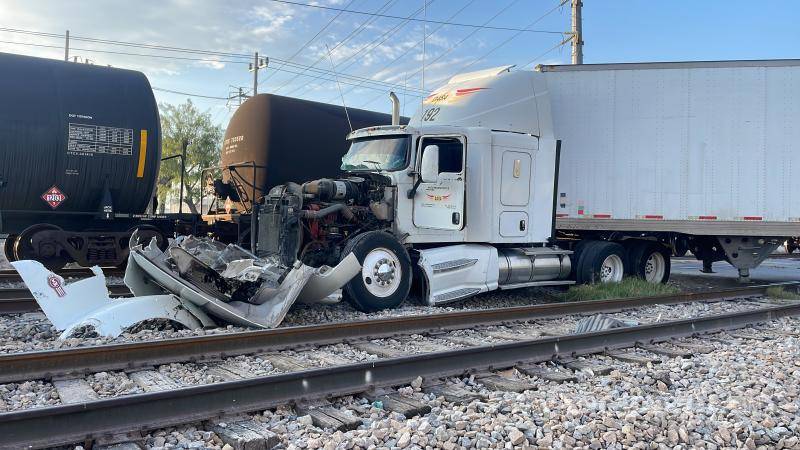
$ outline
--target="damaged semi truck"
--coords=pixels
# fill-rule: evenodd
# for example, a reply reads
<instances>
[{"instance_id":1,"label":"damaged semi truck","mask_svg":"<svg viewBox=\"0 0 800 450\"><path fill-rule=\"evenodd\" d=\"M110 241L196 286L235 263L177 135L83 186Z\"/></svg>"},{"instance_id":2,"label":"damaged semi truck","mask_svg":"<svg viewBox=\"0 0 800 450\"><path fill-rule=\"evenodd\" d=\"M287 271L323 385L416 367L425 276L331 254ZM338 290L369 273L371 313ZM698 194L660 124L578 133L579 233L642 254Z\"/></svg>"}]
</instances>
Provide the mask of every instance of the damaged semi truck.
<instances>
[{"instance_id":1,"label":"damaged semi truck","mask_svg":"<svg viewBox=\"0 0 800 450\"><path fill-rule=\"evenodd\" d=\"M708 270L714 261L724 260L737 267L742 279L788 237L800 234L800 202L795 195L800 181L786 172L800 161L800 130L792 125L800 119L800 61L780 60L562 66L541 66L535 71L515 71L509 66L455 76L426 98L409 125L380 126L356 130L349 135L350 149L342 159L343 178L276 185L265 197L259 216L257 253L289 265L298 259L309 266L335 265L352 254L359 260L360 272L343 286L344 297L362 311L399 306L415 283L426 304L439 305L491 290L562 284L619 281L628 273L656 283L668 281L673 242L684 241Z\"/></svg>"}]
</instances>

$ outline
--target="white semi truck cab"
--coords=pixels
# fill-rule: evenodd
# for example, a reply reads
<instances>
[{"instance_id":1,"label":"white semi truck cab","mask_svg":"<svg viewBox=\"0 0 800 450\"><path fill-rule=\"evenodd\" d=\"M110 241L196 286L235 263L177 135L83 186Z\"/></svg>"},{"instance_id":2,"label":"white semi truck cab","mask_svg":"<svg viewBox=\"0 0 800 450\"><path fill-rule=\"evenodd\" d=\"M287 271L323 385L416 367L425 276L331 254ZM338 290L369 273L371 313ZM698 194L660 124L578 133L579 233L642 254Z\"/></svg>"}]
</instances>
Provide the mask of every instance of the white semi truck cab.
<instances>
[{"instance_id":1,"label":"white semi truck cab","mask_svg":"<svg viewBox=\"0 0 800 450\"><path fill-rule=\"evenodd\" d=\"M338 180L318 180L298 186L279 186L270 193L265 222L284 223L275 213L295 191L294 211L302 210L319 201L325 202L300 215L313 222L290 232L297 242L286 256L291 259L294 247L299 248L299 258L307 263L333 263L354 251L362 264L362 272L345 286L344 293L359 308L369 310L395 306L405 299L413 282L426 302L433 305L456 301L485 291L551 284L570 284L571 251L558 248L554 240L554 194L557 166L558 143L553 136L546 89L535 72L511 72L508 66L453 77L450 82L430 95L408 125L379 126L354 131L346 138L353 142L340 167L348 176ZM276 237L281 234L265 229L260 236ZM279 249L279 241L264 246ZM622 264L614 276L621 278Z\"/></svg>"}]
</instances>

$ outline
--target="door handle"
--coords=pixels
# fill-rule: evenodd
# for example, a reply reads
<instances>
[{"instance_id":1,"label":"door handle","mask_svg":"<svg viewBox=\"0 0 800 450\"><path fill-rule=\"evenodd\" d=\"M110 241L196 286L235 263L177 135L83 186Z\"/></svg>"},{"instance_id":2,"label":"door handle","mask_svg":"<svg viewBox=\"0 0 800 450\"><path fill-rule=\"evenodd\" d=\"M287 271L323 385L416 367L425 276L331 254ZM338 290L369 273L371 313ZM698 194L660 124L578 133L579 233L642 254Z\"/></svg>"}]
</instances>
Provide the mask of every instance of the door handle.
<instances>
[{"instance_id":1,"label":"door handle","mask_svg":"<svg viewBox=\"0 0 800 450\"><path fill-rule=\"evenodd\" d=\"M519 230L521 231L525 231L526 229L526 219L525 221L524 219L519 221Z\"/></svg>"},{"instance_id":2,"label":"door handle","mask_svg":"<svg viewBox=\"0 0 800 450\"><path fill-rule=\"evenodd\" d=\"M460 213L458 212L453 212L452 215L452 224L457 225L461 224L460 223Z\"/></svg>"}]
</instances>

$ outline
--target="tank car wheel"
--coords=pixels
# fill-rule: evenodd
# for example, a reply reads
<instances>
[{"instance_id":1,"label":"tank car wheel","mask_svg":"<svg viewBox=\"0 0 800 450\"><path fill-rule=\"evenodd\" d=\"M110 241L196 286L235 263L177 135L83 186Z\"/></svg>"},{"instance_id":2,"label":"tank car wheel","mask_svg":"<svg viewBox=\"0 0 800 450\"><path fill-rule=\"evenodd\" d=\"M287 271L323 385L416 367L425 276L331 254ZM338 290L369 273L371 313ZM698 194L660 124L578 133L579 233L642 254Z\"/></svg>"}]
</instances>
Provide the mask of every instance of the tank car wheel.
<instances>
[{"instance_id":1,"label":"tank car wheel","mask_svg":"<svg viewBox=\"0 0 800 450\"><path fill-rule=\"evenodd\" d=\"M18 235L12 234L8 235L4 241L4 255L7 261L10 262L17 260L14 255L14 246L16 242L17 236Z\"/></svg>"},{"instance_id":2,"label":"tank car wheel","mask_svg":"<svg viewBox=\"0 0 800 450\"><path fill-rule=\"evenodd\" d=\"M404 247L390 234L380 231L371 231L355 237L346 245L342 253L342 259L353 252L362 266L361 273L357 275L346 284L343 289L343 297L355 308L363 312L371 312L399 306L407 297L411 286L412 272L410 258Z\"/></svg>"},{"instance_id":3,"label":"tank car wheel","mask_svg":"<svg viewBox=\"0 0 800 450\"><path fill-rule=\"evenodd\" d=\"M628 262L630 270L630 274L641 278L650 283L666 283L669 279L671 268L670 252L664 247L656 243L644 241L637 241L629 248L628 255Z\"/></svg>"},{"instance_id":4,"label":"tank car wheel","mask_svg":"<svg viewBox=\"0 0 800 450\"><path fill-rule=\"evenodd\" d=\"M29 227L19 234L14 244L13 251L15 260L37 260L50 270L55 270L60 269L70 262L72 262L71 258L63 256L61 250L57 244L53 243L46 243L38 248L34 248L33 243L33 237L39 232L52 230L61 231L61 228L50 224L37 224Z\"/></svg>"},{"instance_id":5,"label":"tank car wheel","mask_svg":"<svg viewBox=\"0 0 800 450\"><path fill-rule=\"evenodd\" d=\"M578 284L620 282L625 274L624 266L625 256L625 249L620 244L604 241L590 241L584 247L578 261L578 267L576 270L577 280Z\"/></svg>"}]
</instances>

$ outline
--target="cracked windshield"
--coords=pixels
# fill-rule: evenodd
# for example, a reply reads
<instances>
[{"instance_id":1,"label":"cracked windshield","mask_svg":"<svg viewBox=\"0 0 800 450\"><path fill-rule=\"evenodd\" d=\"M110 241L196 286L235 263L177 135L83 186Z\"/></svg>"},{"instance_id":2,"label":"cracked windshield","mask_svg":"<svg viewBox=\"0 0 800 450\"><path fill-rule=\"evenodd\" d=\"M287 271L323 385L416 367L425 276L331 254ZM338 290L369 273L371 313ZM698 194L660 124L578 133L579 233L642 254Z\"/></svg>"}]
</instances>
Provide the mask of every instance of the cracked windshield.
<instances>
[{"instance_id":1,"label":"cracked windshield","mask_svg":"<svg viewBox=\"0 0 800 450\"><path fill-rule=\"evenodd\" d=\"M410 144L410 136L393 137L382 136L378 137L355 140L352 144L348 152L342 159L341 170L384 170L389 171L398 170L404 168L406 163L406 157Z\"/></svg>"}]
</instances>

